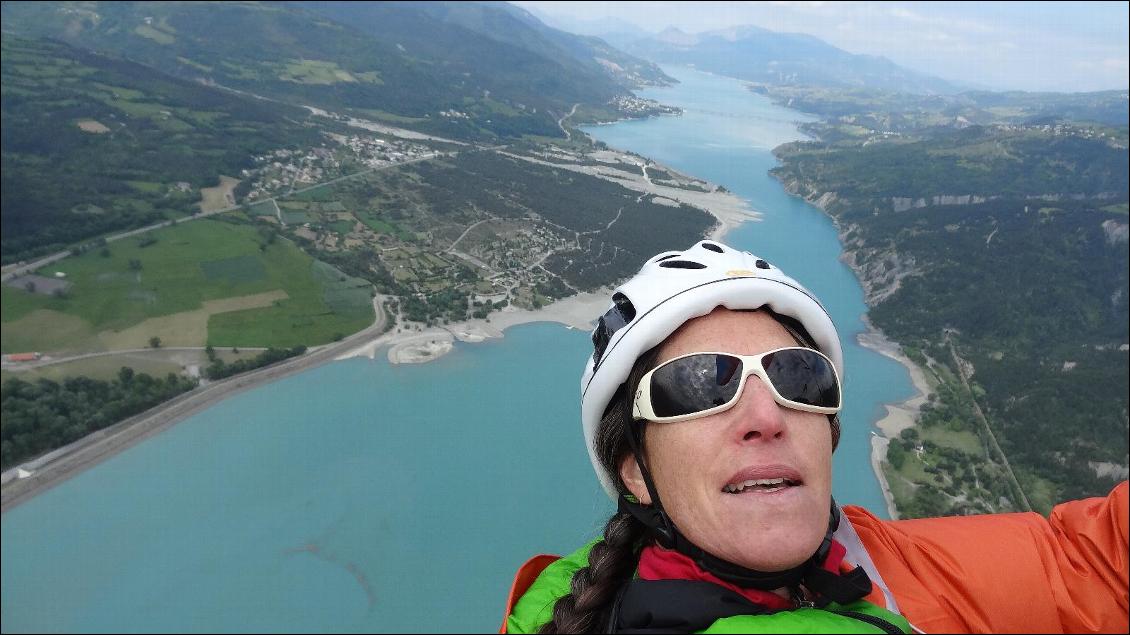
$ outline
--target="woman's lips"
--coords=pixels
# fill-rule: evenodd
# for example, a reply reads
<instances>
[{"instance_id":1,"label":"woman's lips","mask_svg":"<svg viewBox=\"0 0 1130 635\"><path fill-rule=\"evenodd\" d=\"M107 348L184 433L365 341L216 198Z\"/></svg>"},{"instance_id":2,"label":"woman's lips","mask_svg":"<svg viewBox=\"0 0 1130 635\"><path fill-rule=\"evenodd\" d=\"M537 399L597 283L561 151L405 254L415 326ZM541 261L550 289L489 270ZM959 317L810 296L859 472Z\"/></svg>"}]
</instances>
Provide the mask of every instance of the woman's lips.
<instances>
[{"instance_id":1,"label":"woman's lips","mask_svg":"<svg viewBox=\"0 0 1130 635\"><path fill-rule=\"evenodd\" d=\"M740 470L728 479L721 489L725 493L734 494L751 493L773 493L804 484L799 471L789 465L779 464L761 465L749 466Z\"/></svg>"}]
</instances>

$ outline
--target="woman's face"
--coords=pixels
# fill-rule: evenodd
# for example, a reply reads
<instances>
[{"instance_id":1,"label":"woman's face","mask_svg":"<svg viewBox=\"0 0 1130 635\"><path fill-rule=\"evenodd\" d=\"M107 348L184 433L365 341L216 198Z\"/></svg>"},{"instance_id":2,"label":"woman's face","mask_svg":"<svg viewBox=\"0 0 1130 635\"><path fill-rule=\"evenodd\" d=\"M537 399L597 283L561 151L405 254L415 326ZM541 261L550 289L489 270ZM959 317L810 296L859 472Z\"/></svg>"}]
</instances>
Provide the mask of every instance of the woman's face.
<instances>
[{"instance_id":1,"label":"woman's face","mask_svg":"<svg viewBox=\"0 0 1130 635\"><path fill-rule=\"evenodd\" d=\"M696 545L719 558L754 570L779 571L798 565L813 554L827 531L830 505L832 437L827 416L780 407L760 378L750 375L736 405L726 411L703 418L674 423L647 423L644 451L662 504L682 534ZM659 363L689 352L718 351L749 355L798 344L785 329L765 312L733 311L721 308L685 324L661 345ZM634 457L630 455L621 463L621 477L635 496L646 505L652 503ZM750 487L737 494L725 491L728 485L744 481L783 478L798 484L779 487Z\"/></svg>"}]
</instances>

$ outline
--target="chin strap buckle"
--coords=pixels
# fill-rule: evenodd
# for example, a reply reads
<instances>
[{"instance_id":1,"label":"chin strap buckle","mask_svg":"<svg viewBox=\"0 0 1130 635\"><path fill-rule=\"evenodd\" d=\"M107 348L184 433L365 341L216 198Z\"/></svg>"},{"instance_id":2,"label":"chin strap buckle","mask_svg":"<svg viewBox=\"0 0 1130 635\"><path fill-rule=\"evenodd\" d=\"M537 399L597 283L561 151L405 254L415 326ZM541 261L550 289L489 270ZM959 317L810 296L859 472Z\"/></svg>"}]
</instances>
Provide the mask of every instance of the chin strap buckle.
<instances>
[{"instance_id":1,"label":"chin strap buckle","mask_svg":"<svg viewBox=\"0 0 1130 635\"><path fill-rule=\"evenodd\" d=\"M658 544L667 549L674 549L677 541L675 528L670 518L662 509L658 509L654 506L645 506L636 501L634 496L626 495L620 495L618 508L621 513L629 513L647 527L655 538Z\"/></svg>"}]
</instances>

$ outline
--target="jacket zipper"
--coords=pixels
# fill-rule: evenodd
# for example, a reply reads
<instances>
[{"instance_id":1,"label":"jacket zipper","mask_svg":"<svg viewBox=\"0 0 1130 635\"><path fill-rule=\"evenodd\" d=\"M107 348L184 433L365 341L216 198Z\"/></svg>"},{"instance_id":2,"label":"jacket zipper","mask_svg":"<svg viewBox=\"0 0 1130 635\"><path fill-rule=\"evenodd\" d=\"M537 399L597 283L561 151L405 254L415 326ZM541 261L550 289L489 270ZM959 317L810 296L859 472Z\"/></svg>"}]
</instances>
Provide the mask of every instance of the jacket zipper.
<instances>
[{"instance_id":1,"label":"jacket zipper","mask_svg":"<svg viewBox=\"0 0 1130 635\"><path fill-rule=\"evenodd\" d=\"M896 635L904 632L893 624L877 617L863 613L852 611L831 611L837 614L864 622L874 626L880 629L885 633Z\"/></svg>"}]
</instances>

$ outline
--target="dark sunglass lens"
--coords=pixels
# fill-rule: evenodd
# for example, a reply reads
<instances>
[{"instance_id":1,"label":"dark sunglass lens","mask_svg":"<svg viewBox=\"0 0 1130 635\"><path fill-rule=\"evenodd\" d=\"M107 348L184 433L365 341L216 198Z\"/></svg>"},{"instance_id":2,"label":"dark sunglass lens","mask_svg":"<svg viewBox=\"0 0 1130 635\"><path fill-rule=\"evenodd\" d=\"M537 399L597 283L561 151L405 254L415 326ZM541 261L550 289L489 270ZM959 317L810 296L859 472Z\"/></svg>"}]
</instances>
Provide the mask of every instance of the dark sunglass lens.
<instances>
[{"instance_id":1,"label":"dark sunglass lens","mask_svg":"<svg viewBox=\"0 0 1130 635\"><path fill-rule=\"evenodd\" d=\"M829 362L822 356L811 350L789 349L768 354L762 360L762 365L777 391L786 399L808 405L823 407L839 407L839 391L834 370Z\"/></svg>"},{"instance_id":2,"label":"dark sunglass lens","mask_svg":"<svg viewBox=\"0 0 1130 635\"><path fill-rule=\"evenodd\" d=\"M735 395L741 379L742 365L740 359L724 355L703 354L694 355L673 361L657 369L651 379L651 394L652 406L657 416L669 417L695 413L728 403Z\"/></svg>"}]
</instances>

